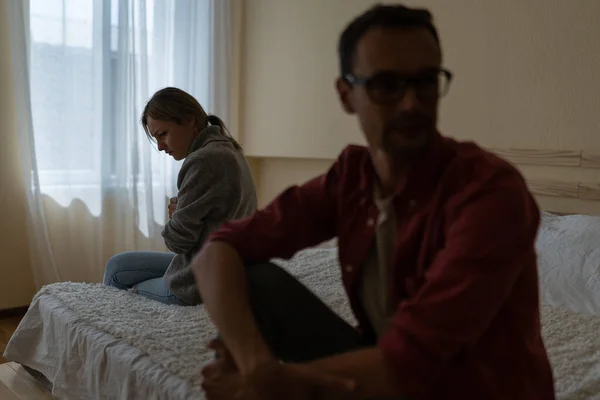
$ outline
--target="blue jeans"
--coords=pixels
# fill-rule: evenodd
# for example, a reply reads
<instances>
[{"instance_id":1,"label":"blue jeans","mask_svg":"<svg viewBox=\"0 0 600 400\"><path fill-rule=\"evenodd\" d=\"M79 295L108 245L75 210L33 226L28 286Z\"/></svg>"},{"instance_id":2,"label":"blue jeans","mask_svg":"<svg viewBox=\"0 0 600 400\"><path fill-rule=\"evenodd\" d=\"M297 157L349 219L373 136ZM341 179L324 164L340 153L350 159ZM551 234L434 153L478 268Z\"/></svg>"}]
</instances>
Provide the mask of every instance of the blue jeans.
<instances>
[{"instance_id":1,"label":"blue jeans","mask_svg":"<svg viewBox=\"0 0 600 400\"><path fill-rule=\"evenodd\" d=\"M120 289L133 289L140 295L166 304L183 305L188 305L171 292L165 283L164 275L175 254L163 252L125 252L114 256L107 262L104 278L104 284L110 286Z\"/></svg>"}]
</instances>

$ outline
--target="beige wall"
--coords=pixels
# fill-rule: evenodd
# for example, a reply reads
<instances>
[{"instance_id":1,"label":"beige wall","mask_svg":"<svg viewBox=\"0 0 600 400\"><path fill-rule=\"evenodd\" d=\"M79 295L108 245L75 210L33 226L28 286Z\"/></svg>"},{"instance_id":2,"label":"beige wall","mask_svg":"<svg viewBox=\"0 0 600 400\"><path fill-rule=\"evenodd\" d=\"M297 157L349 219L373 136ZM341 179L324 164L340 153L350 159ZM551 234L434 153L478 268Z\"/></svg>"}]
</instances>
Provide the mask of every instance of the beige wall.
<instances>
[{"instance_id":1,"label":"beige wall","mask_svg":"<svg viewBox=\"0 0 600 400\"><path fill-rule=\"evenodd\" d=\"M0 121L2 121L2 145L0 145L0 218L1 222L0 229L0 283L0 309L10 308L28 305L34 293L33 279L30 264L25 221L25 205L26 201L24 193L21 165L18 147L18 133L16 128L15 109L12 80L11 61L6 55L10 54L10 46L8 28L3 22L0 27L0 54L4 55L0 60L0 93ZM11 0L0 0L0 16L4 16L6 12L6 2Z\"/></svg>"},{"instance_id":2,"label":"beige wall","mask_svg":"<svg viewBox=\"0 0 600 400\"><path fill-rule=\"evenodd\" d=\"M597 22L600 14L600 0L527 0L486 1L476 0L419 0L406 3L429 7L434 14L442 38L446 66L456 74L449 96L442 101L440 127L444 133L462 139L473 139L485 146L500 148L567 149L600 151L600 89L600 26ZM368 0L247 0L243 23L244 31L241 79L241 100L242 139L248 155L264 159L260 164L260 189L265 201L275 192L293 182L300 181L325 168L347 142L362 142L355 120L340 110L333 86L337 71L336 44L340 31L351 18L375 2ZM575 174L581 179L599 176L597 171L565 168L523 168L526 174L539 178L567 177ZM563 200L549 199L552 204Z\"/></svg>"},{"instance_id":3,"label":"beige wall","mask_svg":"<svg viewBox=\"0 0 600 400\"><path fill-rule=\"evenodd\" d=\"M290 185L303 182L326 171L332 164L332 160L305 159L285 158L258 158L250 157L250 164L257 189L260 208L264 206L278 194Z\"/></svg>"},{"instance_id":4,"label":"beige wall","mask_svg":"<svg viewBox=\"0 0 600 400\"><path fill-rule=\"evenodd\" d=\"M430 7L434 14L442 37L447 66L454 71L456 78L449 96L442 102L441 128L446 133L462 139L474 139L485 146L505 148L563 149L600 151L600 89L600 26L597 22L600 6L598 0L507 0L498 2L477 0L419 0L406 3ZM242 46L239 112L242 142L250 159L262 206L287 185L301 182L326 170L340 150L349 142L363 143L355 121L340 110L333 86L337 71L336 44L339 33L350 19L375 2L370 0L247 0L242 22ZM0 252L1 256L0 309L27 304L34 293L24 220L25 210L14 108L11 98L12 87L10 58L4 56L0 61L0 87L5 95L0 98L0 115L3 122L2 145L0 149ZM521 167L528 177L542 178L598 180L598 170L536 167ZM597 208L577 199L541 198L542 202L557 210L591 212ZM8 28L4 23L0 29L0 54L9 54ZM5 15L7 0L0 0L0 15Z\"/></svg>"}]
</instances>

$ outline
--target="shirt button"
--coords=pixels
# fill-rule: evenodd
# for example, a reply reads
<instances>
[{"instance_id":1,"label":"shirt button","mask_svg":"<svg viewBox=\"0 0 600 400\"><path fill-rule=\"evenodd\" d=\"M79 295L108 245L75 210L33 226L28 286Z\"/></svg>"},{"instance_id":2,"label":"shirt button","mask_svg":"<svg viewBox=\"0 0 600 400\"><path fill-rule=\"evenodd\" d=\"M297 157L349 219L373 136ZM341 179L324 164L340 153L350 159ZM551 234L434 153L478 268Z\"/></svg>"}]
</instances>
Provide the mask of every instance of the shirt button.
<instances>
[{"instance_id":1,"label":"shirt button","mask_svg":"<svg viewBox=\"0 0 600 400\"><path fill-rule=\"evenodd\" d=\"M370 227L374 226L375 221L374 220L373 218L369 218L367 221L368 226Z\"/></svg>"},{"instance_id":2,"label":"shirt button","mask_svg":"<svg viewBox=\"0 0 600 400\"><path fill-rule=\"evenodd\" d=\"M353 269L352 265L347 265L345 267L345 271L348 273L350 273L354 270Z\"/></svg>"}]
</instances>

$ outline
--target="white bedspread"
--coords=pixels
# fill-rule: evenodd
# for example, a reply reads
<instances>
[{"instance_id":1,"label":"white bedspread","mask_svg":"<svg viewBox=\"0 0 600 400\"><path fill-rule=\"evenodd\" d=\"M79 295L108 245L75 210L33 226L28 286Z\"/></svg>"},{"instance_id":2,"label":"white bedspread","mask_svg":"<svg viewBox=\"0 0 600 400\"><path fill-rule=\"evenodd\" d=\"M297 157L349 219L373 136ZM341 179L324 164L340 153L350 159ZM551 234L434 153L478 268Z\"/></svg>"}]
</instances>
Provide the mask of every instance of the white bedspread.
<instances>
[{"instance_id":1,"label":"white bedspread","mask_svg":"<svg viewBox=\"0 0 600 400\"><path fill-rule=\"evenodd\" d=\"M576 312L596 315L600 315L600 218L596 217L581 215L558 216L544 212L536 243L538 258L540 286L540 295L543 303L572 310Z\"/></svg>"},{"instance_id":2,"label":"white bedspread","mask_svg":"<svg viewBox=\"0 0 600 400\"><path fill-rule=\"evenodd\" d=\"M542 306L541 314L543 337L551 363L554 375L557 400L600 400L600 317L572 313L572 312L547 306Z\"/></svg>"},{"instance_id":3,"label":"white bedspread","mask_svg":"<svg viewBox=\"0 0 600 400\"><path fill-rule=\"evenodd\" d=\"M202 307L167 306L127 292L101 286L77 283L60 283L45 287L36 297L28 313L8 345L5 357L29 366L45 374L54 384L54 394L60 399L203 399L199 389L201 367L213 356L202 346L216 334ZM544 306L542 316L545 339L554 369L558 400L586 400L600 398L600 319L578 315ZM339 277L336 249L314 249L301 252L290 262L282 264L314 291L331 307L348 321L354 322Z\"/></svg>"},{"instance_id":4,"label":"white bedspread","mask_svg":"<svg viewBox=\"0 0 600 400\"><path fill-rule=\"evenodd\" d=\"M28 312L7 347L4 357L28 366L43 373L54 385L53 395L61 399L171 399L203 399L199 390L201 366L214 356L203 345L215 336L215 331L202 306L194 307L167 306L128 292L99 285L67 282L45 286L36 296ZM290 262L280 262L320 296L331 307L339 312L350 322L354 322L340 281L335 248L303 251ZM319 270L310 267L320 265Z\"/></svg>"},{"instance_id":5,"label":"white bedspread","mask_svg":"<svg viewBox=\"0 0 600 400\"><path fill-rule=\"evenodd\" d=\"M140 332L145 338L157 334L152 325L153 319L165 316L178 323L187 321L185 309L167 310L160 306L156 314L144 315L134 311L128 319L129 329L113 329L118 321L122 323L127 317L127 309L118 304L127 299L120 292L110 300L114 292L98 285L86 285L73 283L51 286L35 299L5 351L5 357L41 372L53 383L53 396L63 400L124 399L191 399L202 398L196 381L188 379L184 370L176 374L178 360L170 355L165 356L164 345L158 335L156 341L143 341L140 347L135 345L130 336ZM204 356L200 340L189 340L174 347L172 354L185 357L194 362ZM130 300L130 311L139 306L154 305L136 298ZM81 313L70 308L76 298L91 307L76 307ZM96 301L107 300L106 306L96 307ZM187 356L186 352L195 353L193 361ZM116 306L113 313L109 314L109 308ZM72 296L66 303L61 299ZM206 324L205 330L210 331L210 325ZM147 329L140 325L149 324ZM56 294L64 289L60 296ZM167 338L165 342L173 342Z\"/></svg>"}]
</instances>

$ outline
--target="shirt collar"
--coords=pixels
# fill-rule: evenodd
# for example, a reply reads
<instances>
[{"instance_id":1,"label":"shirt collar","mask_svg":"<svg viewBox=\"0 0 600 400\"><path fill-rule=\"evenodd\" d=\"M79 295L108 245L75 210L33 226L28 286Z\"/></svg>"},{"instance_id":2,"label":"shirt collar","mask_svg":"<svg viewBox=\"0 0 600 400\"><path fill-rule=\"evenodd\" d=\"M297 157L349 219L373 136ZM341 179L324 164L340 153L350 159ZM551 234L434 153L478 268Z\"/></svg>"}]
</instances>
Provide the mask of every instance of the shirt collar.
<instances>
[{"instance_id":1,"label":"shirt collar","mask_svg":"<svg viewBox=\"0 0 600 400\"><path fill-rule=\"evenodd\" d=\"M408 196L412 199L417 199L422 198L432 191L439 176L442 172L442 168L448 161L451 154L451 148L450 144L451 140L443 137L436 131L430 146L422 158L413 163L410 169L406 185L402 190L397 192L397 195L404 195ZM362 171L364 172L360 181L360 189L366 196L373 197L373 189L376 179L376 172L369 154L363 161Z\"/></svg>"},{"instance_id":2,"label":"shirt collar","mask_svg":"<svg viewBox=\"0 0 600 400\"><path fill-rule=\"evenodd\" d=\"M221 127L214 125L210 125L199 132L193 141L189 148L188 153L189 154L203 147L210 142L215 140L222 141L227 141L229 140L226 136L221 133Z\"/></svg>"}]
</instances>

